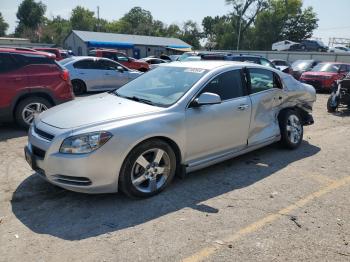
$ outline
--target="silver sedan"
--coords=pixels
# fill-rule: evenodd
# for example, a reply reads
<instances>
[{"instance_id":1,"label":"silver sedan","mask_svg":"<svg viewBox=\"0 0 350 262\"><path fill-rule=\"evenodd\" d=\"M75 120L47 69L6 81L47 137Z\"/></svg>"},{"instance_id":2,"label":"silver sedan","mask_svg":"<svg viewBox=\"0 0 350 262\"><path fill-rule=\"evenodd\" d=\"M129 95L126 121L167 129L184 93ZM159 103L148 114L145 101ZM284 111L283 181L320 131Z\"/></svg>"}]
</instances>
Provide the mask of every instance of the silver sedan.
<instances>
[{"instance_id":1,"label":"silver sedan","mask_svg":"<svg viewBox=\"0 0 350 262\"><path fill-rule=\"evenodd\" d=\"M27 161L38 174L51 183L70 190L89 193L102 193L122 191L130 197L149 197L159 192L169 185L176 173L182 175L276 142L280 142L286 147L292 149L298 148L303 139L303 126L314 123L311 113L316 96L315 90L312 86L300 83L290 76L274 69L248 63L210 61L202 62L173 63L160 66L125 85L116 91L92 96L55 107L39 115L35 120L29 131L29 141L25 151Z\"/></svg>"},{"instance_id":2,"label":"silver sedan","mask_svg":"<svg viewBox=\"0 0 350 262\"><path fill-rule=\"evenodd\" d=\"M68 69L73 87L74 93L78 95L90 91L105 91L119 88L131 80L135 79L142 74L141 72L129 69L122 65L112 60L106 58L88 57L81 56L83 57L71 57L58 62L63 66Z\"/></svg>"}]
</instances>

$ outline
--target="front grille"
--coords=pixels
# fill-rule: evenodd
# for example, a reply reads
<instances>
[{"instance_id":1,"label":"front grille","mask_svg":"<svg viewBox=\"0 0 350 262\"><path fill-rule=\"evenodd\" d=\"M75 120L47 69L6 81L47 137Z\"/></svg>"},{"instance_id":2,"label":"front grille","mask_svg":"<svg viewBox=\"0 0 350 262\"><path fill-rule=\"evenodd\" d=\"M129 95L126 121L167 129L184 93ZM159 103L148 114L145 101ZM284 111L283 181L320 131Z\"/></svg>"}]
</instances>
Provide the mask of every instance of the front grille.
<instances>
[{"instance_id":1,"label":"front grille","mask_svg":"<svg viewBox=\"0 0 350 262\"><path fill-rule=\"evenodd\" d=\"M311 85L316 89L322 89L322 85L321 81L313 80L308 80L304 81L304 82Z\"/></svg>"},{"instance_id":2,"label":"front grille","mask_svg":"<svg viewBox=\"0 0 350 262\"><path fill-rule=\"evenodd\" d=\"M32 151L34 155L42 159L46 158L45 157L46 151L43 150L35 146L32 146Z\"/></svg>"},{"instance_id":3,"label":"front grille","mask_svg":"<svg viewBox=\"0 0 350 262\"><path fill-rule=\"evenodd\" d=\"M34 129L35 133L39 135L41 137L49 141L52 141L54 137L54 135L52 135L46 132L41 130L36 127L34 127Z\"/></svg>"},{"instance_id":4,"label":"front grille","mask_svg":"<svg viewBox=\"0 0 350 262\"><path fill-rule=\"evenodd\" d=\"M63 184L77 186L88 186L92 184L91 180L89 178L83 177L77 177L62 175L55 175L54 178L55 181Z\"/></svg>"}]
</instances>

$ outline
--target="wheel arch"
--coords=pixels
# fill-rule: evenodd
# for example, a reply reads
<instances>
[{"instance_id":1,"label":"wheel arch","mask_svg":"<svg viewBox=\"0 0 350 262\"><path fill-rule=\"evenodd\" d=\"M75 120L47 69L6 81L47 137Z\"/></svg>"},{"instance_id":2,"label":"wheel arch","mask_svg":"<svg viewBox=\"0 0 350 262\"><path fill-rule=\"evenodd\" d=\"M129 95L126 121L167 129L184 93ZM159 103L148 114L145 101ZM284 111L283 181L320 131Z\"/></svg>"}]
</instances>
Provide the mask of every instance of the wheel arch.
<instances>
[{"instance_id":1,"label":"wheel arch","mask_svg":"<svg viewBox=\"0 0 350 262\"><path fill-rule=\"evenodd\" d=\"M309 112L305 109L299 106L295 106L293 107L288 107L284 108L279 112L278 117L279 123L281 118L285 113L286 112L290 110L292 111L296 111L300 115L302 119L301 120L303 121L303 125L305 125L310 121L310 117Z\"/></svg>"},{"instance_id":2,"label":"wheel arch","mask_svg":"<svg viewBox=\"0 0 350 262\"><path fill-rule=\"evenodd\" d=\"M14 101L12 105L12 114L14 117L15 111L20 102L27 98L32 97L40 97L45 99L49 101L53 106L56 105L55 99L53 97L49 92L41 90L37 90L37 91L24 92L18 95Z\"/></svg>"}]
</instances>

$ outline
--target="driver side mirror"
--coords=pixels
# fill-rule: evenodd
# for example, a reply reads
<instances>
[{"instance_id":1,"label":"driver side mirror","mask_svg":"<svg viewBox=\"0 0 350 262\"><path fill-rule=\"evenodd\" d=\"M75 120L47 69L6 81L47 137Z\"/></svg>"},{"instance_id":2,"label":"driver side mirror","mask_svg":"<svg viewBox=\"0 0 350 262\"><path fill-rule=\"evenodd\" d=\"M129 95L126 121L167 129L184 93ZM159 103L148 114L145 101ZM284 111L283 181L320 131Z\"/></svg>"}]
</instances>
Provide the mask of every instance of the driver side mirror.
<instances>
[{"instance_id":1,"label":"driver side mirror","mask_svg":"<svg viewBox=\"0 0 350 262\"><path fill-rule=\"evenodd\" d=\"M204 92L206 93L203 93L198 97L194 100L192 102L190 106L193 107L200 107L204 105L209 105L220 104L222 101L219 95L212 93L208 92Z\"/></svg>"}]
</instances>

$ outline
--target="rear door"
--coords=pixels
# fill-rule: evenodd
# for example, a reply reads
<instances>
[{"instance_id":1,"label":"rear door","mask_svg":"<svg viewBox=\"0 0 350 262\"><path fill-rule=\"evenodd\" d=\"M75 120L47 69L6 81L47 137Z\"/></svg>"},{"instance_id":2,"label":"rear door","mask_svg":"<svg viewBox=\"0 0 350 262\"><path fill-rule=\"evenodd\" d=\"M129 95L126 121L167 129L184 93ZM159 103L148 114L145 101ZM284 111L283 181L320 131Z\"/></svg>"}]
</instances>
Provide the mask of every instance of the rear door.
<instances>
[{"instance_id":1,"label":"rear door","mask_svg":"<svg viewBox=\"0 0 350 262\"><path fill-rule=\"evenodd\" d=\"M27 75L24 71L24 67L20 62L16 61L12 55L8 53L0 53L0 109L9 108L13 100L21 90L25 89L27 85L27 79L26 75Z\"/></svg>"},{"instance_id":2,"label":"rear door","mask_svg":"<svg viewBox=\"0 0 350 262\"><path fill-rule=\"evenodd\" d=\"M250 96L252 104L252 114L249 132L248 145L250 146L265 142L279 136L280 132L278 120L277 116L285 96L281 80L277 74L267 69L257 68L247 68Z\"/></svg>"},{"instance_id":3,"label":"rear door","mask_svg":"<svg viewBox=\"0 0 350 262\"><path fill-rule=\"evenodd\" d=\"M86 84L87 90L88 91L92 91L101 89L102 87L106 85L106 80L105 82L104 74L100 68L98 66L95 59L91 58L87 58L87 59L80 60L74 63L73 66L75 70L74 71L71 78L72 80L77 79L81 79Z\"/></svg>"},{"instance_id":4,"label":"rear door","mask_svg":"<svg viewBox=\"0 0 350 262\"><path fill-rule=\"evenodd\" d=\"M249 96L247 94L245 83L243 80L241 70L231 70L220 74L208 82L194 99L202 93L207 92L218 94L222 98L222 103L213 105L207 105L199 107L188 107L186 111L187 154L186 161L190 162L216 154L239 150L246 147L251 113L251 105Z\"/></svg>"}]
</instances>

